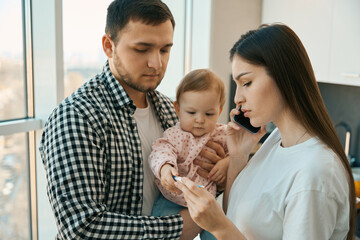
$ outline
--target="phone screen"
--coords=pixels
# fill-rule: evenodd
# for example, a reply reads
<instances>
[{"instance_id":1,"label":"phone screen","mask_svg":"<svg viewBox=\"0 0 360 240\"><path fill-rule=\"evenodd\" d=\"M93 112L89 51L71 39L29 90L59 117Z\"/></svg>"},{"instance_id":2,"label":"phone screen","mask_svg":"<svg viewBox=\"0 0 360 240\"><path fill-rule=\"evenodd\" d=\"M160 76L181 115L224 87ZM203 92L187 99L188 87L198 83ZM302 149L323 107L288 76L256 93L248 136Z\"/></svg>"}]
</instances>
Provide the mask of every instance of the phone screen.
<instances>
[{"instance_id":1,"label":"phone screen","mask_svg":"<svg viewBox=\"0 0 360 240\"><path fill-rule=\"evenodd\" d=\"M233 118L234 122L235 122L246 129L247 130L254 134L258 132L259 131L261 127L255 127L251 125L250 120L249 118L244 116L244 114L241 110L241 105L238 110L240 111L240 114L238 115L234 115Z\"/></svg>"}]
</instances>

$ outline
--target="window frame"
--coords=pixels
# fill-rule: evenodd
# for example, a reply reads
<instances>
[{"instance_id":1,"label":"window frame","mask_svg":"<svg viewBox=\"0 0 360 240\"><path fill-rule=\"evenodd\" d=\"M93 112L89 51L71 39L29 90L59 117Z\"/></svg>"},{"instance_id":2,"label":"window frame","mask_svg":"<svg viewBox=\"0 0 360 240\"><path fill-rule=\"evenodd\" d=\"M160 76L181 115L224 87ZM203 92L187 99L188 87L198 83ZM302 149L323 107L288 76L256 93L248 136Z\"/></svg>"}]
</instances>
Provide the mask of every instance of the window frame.
<instances>
[{"instance_id":1,"label":"window frame","mask_svg":"<svg viewBox=\"0 0 360 240\"><path fill-rule=\"evenodd\" d=\"M0 136L23 132L28 134L29 175L30 179L29 187L30 193L31 239L50 239L55 237L57 230L51 207L48 200L46 190L46 176L45 172L38 149L42 133L42 129L48 117L55 107L60 104L64 97L64 77L63 44L63 13L62 0L22 0L23 6L24 43L26 88L27 114L26 118L0 122ZM184 52L182 70L185 74L196 67L201 67L205 68L209 67L209 60L207 56L199 62L196 58L192 46L197 46L198 43L204 44L203 37L198 38L193 26L194 16L199 16L203 11L197 5L206 5L211 10L211 1L203 0L199 3L188 0L184 0L185 4L185 14L184 19L185 23ZM197 55L199 51L204 53L208 45L206 43L204 49L197 50ZM207 19L211 11L206 11L205 18ZM208 29L206 29L206 35L208 35Z\"/></svg>"},{"instance_id":2,"label":"window frame","mask_svg":"<svg viewBox=\"0 0 360 240\"><path fill-rule=\"evenodd\" d=\"M29 176L29 210L30 220L29 218L30 226L30 235L31 239L37 239L37 206L36 202L37 197L36 190L36 173L35 160L36 162L35 153L35 139L34 137L35 131L42 128L42 120L34 118L34 104L33 100L34 94L33 88L34 84L33 80L32 61L32 53L31 8L30 9L31 0L22 0L21 3L23 34L24 58L25 96L25 118L4 120L0 122L0 136L10 135L18 133L27 133L27 152Z\"/></svg>"}]
</instances>

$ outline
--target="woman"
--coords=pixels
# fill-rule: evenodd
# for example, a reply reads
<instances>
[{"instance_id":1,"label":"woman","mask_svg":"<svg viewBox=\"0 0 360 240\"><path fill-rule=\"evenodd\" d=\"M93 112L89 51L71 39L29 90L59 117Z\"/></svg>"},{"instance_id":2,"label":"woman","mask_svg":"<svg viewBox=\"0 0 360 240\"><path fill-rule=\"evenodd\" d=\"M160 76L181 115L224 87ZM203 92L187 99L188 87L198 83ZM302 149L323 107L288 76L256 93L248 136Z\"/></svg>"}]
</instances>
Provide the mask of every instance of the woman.
<instances>
[{"instance_id":1,"label":"woman","mask_svg":"<svg viewBox=\"0 0 360 240\"><path fill-rule=\"evenodd\" d=\"M299 38L289 27L279 24L260 26L260 28L244 34L230 51L233 77L237 87L234 99L237 107L242 106L242 110L253 126L263 126L257 134L250 133L233 122L228 123L227 137L230 159L226 189L224 195L224 209L228 211L226 217L211 195L199 188L187 179L183 179L183 184L177 182L176 186L184 192L192 218L202 228L207 230L219 239L352 239L355 229L355 200L354 185L350 167L320 94L309 58ZM272 121L277 127L249 162L249 152L265 133L265 125ZM234 108L230 114L231 118L240 112Z\"/></svg>"}]
</instances>

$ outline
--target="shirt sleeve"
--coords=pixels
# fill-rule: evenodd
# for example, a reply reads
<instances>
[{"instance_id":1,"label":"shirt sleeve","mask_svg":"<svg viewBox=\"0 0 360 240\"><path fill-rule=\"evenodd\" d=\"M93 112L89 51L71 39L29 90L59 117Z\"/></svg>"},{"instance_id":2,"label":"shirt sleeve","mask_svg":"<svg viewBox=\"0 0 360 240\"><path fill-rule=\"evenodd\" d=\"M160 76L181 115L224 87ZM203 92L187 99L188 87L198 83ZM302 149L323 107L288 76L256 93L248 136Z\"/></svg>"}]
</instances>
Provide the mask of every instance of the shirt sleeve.
<instances>
[{"instance_id":1,"label":"shirt sleeve","mask_svg":"<svg viewBox=\"0 0 360 240\"><path fill-rule=\"evenodd\" d=\"M177 159L178 151L174 145L172 143L171 139L172 135L171 133L171 129L167 129L169 130L165 131L163 137L158 139L153 143L152 147L152 151L149 157L149 161L150 167L152 170L156 178L160 179L160 171L162 166L167 163L173 165L177 170Z\"/></svg>"},{"instance_id":2,"label":"shirt sleeve","mask_svg":"<svg viewBox=\"0 0 360 240\"><path fill-rule=\"evenodd\" d=\"M111 177L106 171L106 165L108 157L106 151L106 134L92 126L80 114L69 107L63 107L55 110L44 129L40 147L41 156L46 170L48 196L55 216L58 229L58 236L62 239L178 239L181 235L183 223L180 215L162 217L142 216L136 216L130 212L122 213L111 211L111 206L106 205L108 194L110 188L107 179ZM130 182L127 187L132 187ZM99 124L106 124L105 121Z\"/></svg>"},{"instance_id":3,"label":"shirt sleeve","mask_svg":"<svg viewBox=\"0 0 360 240\"><path fill-rule=\"evenodd\" d=\"M339 221L338 216L338 210L344 210L345 206L339 206L339 203L334 199L330 197L324 192L313 190L305 190L294 195L289 198L286 204L285 213L283 223L283 239L296 240L308 239L311 240L330 239L336 228L336 222ZM337 239L345 239L347 234L346 230L345 232L339 234ZM348 218L343 220L348 221Z\"/></svg>"}]
</instances>

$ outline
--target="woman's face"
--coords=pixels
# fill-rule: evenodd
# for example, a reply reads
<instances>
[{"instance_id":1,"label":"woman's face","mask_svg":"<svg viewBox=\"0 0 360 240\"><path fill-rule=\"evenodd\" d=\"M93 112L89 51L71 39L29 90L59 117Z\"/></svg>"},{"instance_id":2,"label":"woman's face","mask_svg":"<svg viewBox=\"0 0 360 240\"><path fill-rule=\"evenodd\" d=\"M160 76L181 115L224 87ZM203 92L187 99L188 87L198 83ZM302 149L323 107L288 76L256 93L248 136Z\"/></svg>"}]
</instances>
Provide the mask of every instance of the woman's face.
<instances>
[{"instance_id":1,"label":"woman's face","mask_svg":"<svg viewBox=\"0 0 360 240\"><path fill-rule=\"evenodd\" d=\"M250 118L251 124L256 127L262 126L272 122L276 123L284 116L285 104L281 94L275 82L267 73L265 67L251 64L247 62L239 56L235 55L232 62L232 70L233 78L236 84L236 91L234 101L238 108L241 104L245 116Z\"/></svg>"}]
</instances>

